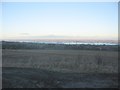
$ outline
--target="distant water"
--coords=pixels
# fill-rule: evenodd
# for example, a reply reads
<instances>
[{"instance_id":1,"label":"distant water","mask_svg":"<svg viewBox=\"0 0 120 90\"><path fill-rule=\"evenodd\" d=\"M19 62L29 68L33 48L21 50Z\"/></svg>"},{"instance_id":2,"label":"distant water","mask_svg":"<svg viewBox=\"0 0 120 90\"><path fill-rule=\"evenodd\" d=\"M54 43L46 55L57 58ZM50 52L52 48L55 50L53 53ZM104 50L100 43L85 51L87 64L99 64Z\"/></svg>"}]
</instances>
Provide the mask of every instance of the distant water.
<instances>
[{"instance_id":1,"label":"distant water","mask_svg":"<svg viewBox=\"0 0 120 90\"><path fill-rule=\"evenodd\" d=\"M73 42L69 44L82 44L89 45L87 44L94 45L116 45L118 44L112 43L94 43L88 42L90 43L80 42L76 43ZM70 43L66 43L64 44L68 44Z\"/></svg>"},{"instance_id":2,"label":"distant water","mask_svg":"<svg viewBox=\"0 0 120 90\"><path fill-rule=\"evenodd\" d=\"M38 43L51 44L60 44L73 45L82 45L80 44L89 45L87 44L92 45L119 45L116 43L110 43L106 42L108 43L102 42L72 42L74 41L69 42L59 41L60 42L54 41L19 41L21 42L25 42Z\"/></svg>"}]
</instances>

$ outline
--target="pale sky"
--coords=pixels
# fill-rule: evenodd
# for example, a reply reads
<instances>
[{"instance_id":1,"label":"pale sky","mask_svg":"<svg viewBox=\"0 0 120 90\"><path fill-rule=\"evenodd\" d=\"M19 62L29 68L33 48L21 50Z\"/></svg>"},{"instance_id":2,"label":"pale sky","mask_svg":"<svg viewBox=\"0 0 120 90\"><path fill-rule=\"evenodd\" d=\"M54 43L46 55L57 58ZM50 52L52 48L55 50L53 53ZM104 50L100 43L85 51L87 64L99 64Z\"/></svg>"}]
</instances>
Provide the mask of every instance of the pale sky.
<instances>
[{"instance_id":1,"label":"pale sky","mask_svg":"<svg viewBox=\"0 0 120 90\"><path fill-rule=\"evenodd\" d=\"M57 37L58 38L72 38L87 39L85 38L94 39L108 39L117 40L118 36L118 3L116 2L88 2L90 3L86 2L85 3L81 2L70 2L72 3L66 2L51 2L47 3L37 2L26 2L28 3L22 2L17 2L19 3L11 2L5 2L7 3L2 3L2 39L25 39L23 38L31 39L33 38L38 39L46 37L49 38L53 37L53 38Z\"/></svg>"}]
</instances>

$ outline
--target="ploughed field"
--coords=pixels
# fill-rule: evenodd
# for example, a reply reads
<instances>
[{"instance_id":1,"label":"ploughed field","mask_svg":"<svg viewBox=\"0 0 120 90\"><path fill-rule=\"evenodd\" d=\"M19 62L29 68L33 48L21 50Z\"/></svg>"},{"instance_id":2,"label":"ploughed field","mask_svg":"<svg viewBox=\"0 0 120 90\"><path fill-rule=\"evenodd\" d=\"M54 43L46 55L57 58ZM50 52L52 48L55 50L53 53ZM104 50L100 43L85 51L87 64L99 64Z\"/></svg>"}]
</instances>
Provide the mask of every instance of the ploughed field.
<instances>
[{"instance_id":1,"label":"ploughed field","mask_svg":"<svg viewBox=\"0 0 120 90\"><path fill-rule=\"evenodd\" d=\"M78 50L23 50L17 49L19 50L9 49L3 49L2 52L2 56L3 76L2 80L3 84L3 88L9 87L10 88L16 88L14 87L21 88L41 88L48 87L55 88L53 87L70 88L87 88L85 87L94 88L108 88L117 87L118 85L118 81L117 83L118 77L117 75L118 71L118 52L116 51L106 51Z\"/></svg>"}]
</instances>

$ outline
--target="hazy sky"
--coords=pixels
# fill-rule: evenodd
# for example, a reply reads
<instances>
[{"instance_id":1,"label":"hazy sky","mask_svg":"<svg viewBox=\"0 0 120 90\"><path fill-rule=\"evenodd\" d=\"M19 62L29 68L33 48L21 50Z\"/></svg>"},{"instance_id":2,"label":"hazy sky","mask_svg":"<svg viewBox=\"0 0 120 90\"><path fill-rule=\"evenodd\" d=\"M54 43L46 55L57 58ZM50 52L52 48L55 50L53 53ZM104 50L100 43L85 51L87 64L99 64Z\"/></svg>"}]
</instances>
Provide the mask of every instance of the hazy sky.
<instances>
[{"instance_id":1,"label":"hazy sky","mask_svg":"<svg viewBox=\"0 0 120 90\"><path fill-rule=\"evenodd\" d=\"M2 31L3 39L12 39L35 38L40 38L43 36L50 38L48 37L53 37L67 38L67 37L84 39L85 38L94 39L92 38L99 39L117 39L118 35L118 3L112 2L101 2L92 3L94 2L87 3L89 2L83 3L84 2L74 3L75 2L67 3L63 2L59 3L53 3L55 2L47 3L32 3L34 2L28 3L24 3L26 2L20 3L8 2L2 4L2 25L3 29Z\"/></svg>"}]
</instances>

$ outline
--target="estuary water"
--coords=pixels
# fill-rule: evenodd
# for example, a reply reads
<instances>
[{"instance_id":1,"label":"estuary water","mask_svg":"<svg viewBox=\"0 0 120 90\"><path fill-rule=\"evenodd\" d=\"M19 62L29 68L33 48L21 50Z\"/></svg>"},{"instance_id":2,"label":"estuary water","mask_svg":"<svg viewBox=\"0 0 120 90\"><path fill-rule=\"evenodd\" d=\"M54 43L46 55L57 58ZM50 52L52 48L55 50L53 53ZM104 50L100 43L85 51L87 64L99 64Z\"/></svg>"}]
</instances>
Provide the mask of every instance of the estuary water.
<instances>
[{"instance_id":1,"label":"estuary water","mask_svg":"<svg viewBox=\"0 0 120 90\"><path fill-rule=\"evenodd\" d=\"M35 43L48 44L59 44L72 45L83 45L81 44L88 45L118 45L118 43L113 43L115 42L111 43L113 42L76 42L72 41L66 42L68 41L64 42L66 41L58 41L60 42L54 41L21 41L19 42L24 42Z\"/></svg>"}]
</instances>

